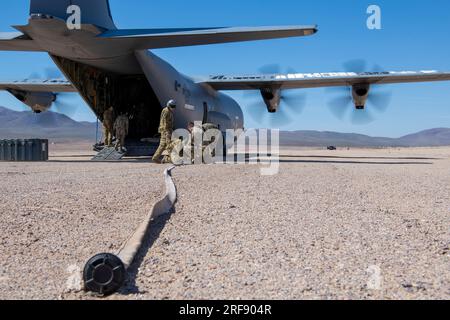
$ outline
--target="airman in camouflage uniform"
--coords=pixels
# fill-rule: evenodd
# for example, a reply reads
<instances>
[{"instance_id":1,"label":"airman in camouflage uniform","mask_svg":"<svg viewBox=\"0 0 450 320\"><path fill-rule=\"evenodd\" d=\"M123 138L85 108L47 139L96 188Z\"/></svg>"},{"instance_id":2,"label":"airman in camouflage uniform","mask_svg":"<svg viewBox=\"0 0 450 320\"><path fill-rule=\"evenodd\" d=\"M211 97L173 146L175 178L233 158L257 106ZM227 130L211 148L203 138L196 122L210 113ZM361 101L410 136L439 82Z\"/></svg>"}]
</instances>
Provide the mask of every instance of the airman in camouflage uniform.
<instances>
[{"instance_id":1,"label":"airman in camouflage uniform","mask_svg":"<svg viewBox=\"0 0 450 320\"><path fill-rule=\"evenodd\" d=\"M116 151L122 152L124 151L126 135L127 137L129 130L129 119L127 115L120 115L116 120L114 124L114 128L116 139L117 139L115 147Z\"/></svg>"},{"instance_id":2,"label":"airman in camouflage uniform","mask_svg":"<svg viewBox=\"0 0 450 320\"><path fill-rule=\"evenodd\" d=\"M181 165L183 162L183 158L180 154L180 153L183 149L183 142L180 138L170 142L166 149L163 153L162 155L164 156L162 163L167 164ZM175 150L179 150L179 152L174 152Z\"/></svg>"},{"instance_id":3,"label":"airman in camouflage uniform","mask_svg":"<svg viewBox=\"0 0 450 320\"><path fill-rule=\"evenodd\" d=\"M159 132L161 135L160 143L159 147L153 157L152 160L157 163L161 163L160 159L164 152L169 146L171 142L174 125L174 117L173 113L176 108L176 103L173 99L166 104L168 105L164 108L161 114L160 124L159 128Z\"/></svg>"},{"instance_id":4,"label":"airman in camouflage uniform","mask_svg":"<svg viewBox=\"0 0 450 320\"><path fill-rule=\"evenodd\" d=\"M171 163L175 165L183 165L198 163L202 163L203 153L210 144L214 142L214 138L209 141L202 141L204 132L211 129L218 130L218 126L208 123L202 125L200 121L195 123L189 122L187 129L190 134L186 141L179 139L171 141L166 149L163 153L164 156L163 163ZM199 159L195 159L195 151L196 147ZM190 157L188 162L186 162L186 151ZM215 150L210 150L214 158L215 155ZM195 139L200 139L199 141L195 141Z\"/></svg>"},{"instance_id":5,"label":"airman in camouflage uniform","mask_svg":"<svg viewBox=\"0 0 450 320\"><path fill-rule=\"evenodd\" d=\"M103 125L105 141L104 143L106 147L110 147L112 146L114 121L114 111L113 107L108 108L103 114Z\"/></svg>"}]
</instances>

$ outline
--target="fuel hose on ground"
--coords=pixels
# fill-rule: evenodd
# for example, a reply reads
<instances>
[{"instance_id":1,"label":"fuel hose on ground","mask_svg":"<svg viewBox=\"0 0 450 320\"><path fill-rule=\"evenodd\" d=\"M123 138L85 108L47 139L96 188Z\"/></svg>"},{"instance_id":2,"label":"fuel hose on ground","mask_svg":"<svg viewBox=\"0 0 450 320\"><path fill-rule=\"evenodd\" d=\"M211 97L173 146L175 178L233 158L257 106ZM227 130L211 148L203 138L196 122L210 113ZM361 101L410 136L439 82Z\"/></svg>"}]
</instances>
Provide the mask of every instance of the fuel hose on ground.
<instances>
[{"instance_id":1,"label":"fuel hose on ground","mask_svg":"<svg viewBox=\"0 0 450 320\"><path fill-rule=\"evenodd\" d=\"M169 212L173 207L177 199L176 188L171 176L171 172L176 167L172 167L164 170L164 176L166 188L166 193L163 199L155 204L150 213L134 233L122 247L117 254L105 253L98 254L93 257L86 263L83 274L85 290L104 296L110 295L118 291L124 285L126 278L127 270L132 264L137 254L145 240L147 233L152 221L156 218Z\"/></svg>"}]
</instances>

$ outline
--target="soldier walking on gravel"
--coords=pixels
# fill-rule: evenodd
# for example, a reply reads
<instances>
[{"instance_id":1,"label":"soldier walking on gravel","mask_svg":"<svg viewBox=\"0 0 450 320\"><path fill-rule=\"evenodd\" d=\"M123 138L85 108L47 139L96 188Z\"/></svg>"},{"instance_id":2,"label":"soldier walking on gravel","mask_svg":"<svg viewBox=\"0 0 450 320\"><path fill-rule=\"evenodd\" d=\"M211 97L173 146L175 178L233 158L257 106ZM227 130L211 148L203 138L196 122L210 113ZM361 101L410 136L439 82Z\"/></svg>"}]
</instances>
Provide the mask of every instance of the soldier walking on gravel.
<instances>
[{"instance_id":1,"label":"soldier walking on gravel","mask_svg":"<svg viewBox=\"0 0 450 320\"><path fill-rule=\"evenodd\" d=\"M116 138L117 139L115 147L116 151L123 152L124 152L125 142L126 136L128 135L129 129L129 119L127 115L125 114L121 114L116 120L114 124L114 130Z\"/></svg>"},{"instance_id":2,"label":"soldier walking on gravel","mask_svg":"<svg viewBox=\"0 0 450 320\"><path fill-rule=\"evenodd\" d=\"M110 147L112 146L114 121L114 111L113 107L108 108L103 114L103 127L104 131L105 141L104 140L105 147Z\"/></svg>"},{"instance_id":3,"label":"soldier walking on gravel","mask_svg":"<svg viewBox=\"0 0 450 320\"><path fill-rule=\"evenodd\" d=\"M167 106L162 110L159 129L161 136L159 147L153 157L152 160L157 163L161 163L161 157L163 153L169 146L171 142L173 130L174 130L174 112L176 108L176 100L170 100L167 104Z\"/></svg>"}]
</instances>

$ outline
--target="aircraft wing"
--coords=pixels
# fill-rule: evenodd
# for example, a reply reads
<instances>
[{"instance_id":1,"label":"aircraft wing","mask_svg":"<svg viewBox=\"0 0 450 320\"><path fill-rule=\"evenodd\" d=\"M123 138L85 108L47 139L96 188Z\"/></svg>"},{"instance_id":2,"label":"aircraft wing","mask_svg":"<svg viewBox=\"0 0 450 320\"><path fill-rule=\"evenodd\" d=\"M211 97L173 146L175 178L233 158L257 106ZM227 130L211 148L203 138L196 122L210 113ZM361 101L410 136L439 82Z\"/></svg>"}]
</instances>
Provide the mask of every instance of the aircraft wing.
<instances>
[{"instance_id":1,"label":"aircraft wing","mask_svg":"<svg viewBox=\"0 0 450 320\"><path fill-rule=\"evenodd\" d=\"M230 76L220 75L196 80L197 83L208 85L216 90L258 90L262 88L292 89L325 87L346 86L350 86L358 84L385 84L440 81L450 81L450 72L442 72L430 70L428 71L402 71L380 72L367 72L363 73L345 72L317 73L301 73L264 75Z\"/></svg>"},{"instance_id":2,"label":"aircraft wing","mask_svg":"<svg viewBox=\"0 0 450 320\"><path fill-rule=\"evenodd\" d=\"M0 32L0 51L44 51L38 47L36 43L31 39L25 35L19 32L8 32L6 33Z\"/></svg>"},{"instance_id":3,"label":"aircraft wing","mask_svg":"<svg viewBox=\"0 0 450 320\"><path fill-rule=\"evenodd\" d=\"M317 26L290 26L286 27L257 27L225 28L202 28L180 29L164 29L130 30L113 30L107 31L97 36L99 39L106 40L126 48L137 50L178 47L236 42L294 37L313 35L317 32Z\"/></svg>"},{"instance_id":4,"label":"aircraft wing","mask_svg":"<svg viewBox=\"0 0 450 320\"><path fill-rule=\"evenodd\" d=\"M53 79L51 80L26 80L18 81L4 82L0 81L0 90L17 90L31 92L51 92L55 93L62 92L78 92L75 88L69 81L61 79Z\"/></svg>"}]
</instances>

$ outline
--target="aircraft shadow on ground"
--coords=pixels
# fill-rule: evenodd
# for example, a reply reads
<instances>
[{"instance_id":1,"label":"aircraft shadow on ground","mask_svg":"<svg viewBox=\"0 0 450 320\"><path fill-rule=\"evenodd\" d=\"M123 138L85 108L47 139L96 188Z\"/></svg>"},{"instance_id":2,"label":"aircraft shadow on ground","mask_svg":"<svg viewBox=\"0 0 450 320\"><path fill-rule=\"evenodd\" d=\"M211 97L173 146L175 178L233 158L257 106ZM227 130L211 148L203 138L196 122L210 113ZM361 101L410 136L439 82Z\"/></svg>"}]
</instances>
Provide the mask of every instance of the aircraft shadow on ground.
<instances>
[{"instance_id":1,"label":"aircraft shadow on ground","mask_svg":"<svg viewBox=\"0 0 450 320\"><path fill-rule=\"evenodd\" d=\"M104 161L81 160L50 160L46 162L49 163L60 163L64 164L73 163L110 163L114 164L114 163L118 164L125 163L136 163L134 164L141 163L151 163L150 158L125 158L127 159L117 160L119 161L114 160Z\"/></svg>"},{"instance_id":2,"label":"aircraft shadow on ground","mask_svg":"<svg viewBox=\"0 0 450 320\"><path fill-rule=\"evenodd\" d=\"M309 158L330 159L364 159L368 160L372 159L393 160L442 160L442 158L420 157L391 157L383 156L385 157L375 156L334 156L314 155L280 155L280 158Z\"/></svg>"},{"instance_id":3,"label":"aircraft shadow on ground","mask_svg":"<svg viewBox=\"0 0 450 320\"><path fill-rule=\"evenodd\" d=\"M311 163L334 164L350 164L373 165L431 165L435 163L427 161L425 160L444 160L443 158L425 157L399 157L355 156L335 156L313 155L280 155L279 163ZM150 163L150 157L141 157L137 158L130 157L117 161L103 161L81 160L57 160L53 159L46 162L50 163L109 163L113 164L130 163ZM245 154L245 158L247 162L250 158L254 159L251 154ZM391 161L375 161L377 160L393 160ZM234 161L239 165L242 161ZM374 161L360 161L362 160L376 160ZM395 161L397 160L406 160L404 161ZM71 158L67 156L63 158Z\"/></svg>"},{"instance_id":4,"label":"aircraft shadow on ground","mask_svg":"<svg viewBox=\"0 0 450 320\"><path fill-rule=\"evenodd\" d=\"M176 213L176 209L172 208L170 212L161 216L157 218L150 224L149 228L146 233L145 240L142 245L137 254L135 259L132 264L127 271L128 275L127 281L125 285L118 293L122 295L141 294L146 292L140 291L136 283L137 277L138 277L139 269L142 265L148 253L154 245L159 238L161 233L172 216L172 215Z\"/></svg>"},{"instance_id":5,"label":"aircraft shadow on ground","mask_svg":"<svg viewBox=\"0 0 450 320\"><path fill-rule=\"evenodd\" d=\"M55 159L60 158L91 158L95 155L87 154L79 154L75 155L70 154L66 155L52 155L49 157Z\"/></svg>"},{"instance_id":6,"label":"aircraft shadow on ground","mask_svg":"<svg viewBox=\"0 0 450 320\"><path fill-rule=\"evenodd\" d=\"M318 156L310 155L306 156L290 155L279 155L279 163L306 163L317 164L341 164L364 165L433 165L435 162L423 161L397 161L400 160L443 160L440 158L412 157L355 157L333 156ZM252 158L247 155L245 161L246 162L257 160L263 162L273 158ZM392 160L390 161L376 161L378 160ZM236 163L243 164L242 160ZM362 161L365 160L370 160L372 159L375 161Z\"/></svg>"},{"instance_id":7,"label":"aircraft shadow on ground","mask_svg":"<svg viewBox=\"0 0 450 320\"><path fill-rule=\"evenodd\" d=\"M304 160L298 159L296 160L292 159L288 160L284 159L280 159L279 162L282 163L300 163L323 164L345 164L368 165L432 165L435 163L431 162L417 162L419 161L411 162L397 162L375 161L353 161L347 160L349 161L327 160Z\"/></svg>"},{"instance_id":8,"label":"aircraft shadow on ground","mask_svg":"<svg viewBox=\"0 0 450 320\"><path fill-rule=\"evenodd\" d=\"M323 164L345 164L368 165L433 165L433 162L421 162L417 161L405 162L369 161L349 161L327 160L308 160L296 159L298 160L290 159L280 159L278 163L300 163ZM81 163L116 164L118 165L126 163L132 164L147 163L151 164L149 160L146 161L142 160L131 160L109 161L91 161L87 160L85 161L48 161L48 163L60 163L64 164L77 163ZM244 162L237 161L233 164L243 164ZM265 161L264 159L260 161Z\"/></svg>"}]
</instances>

